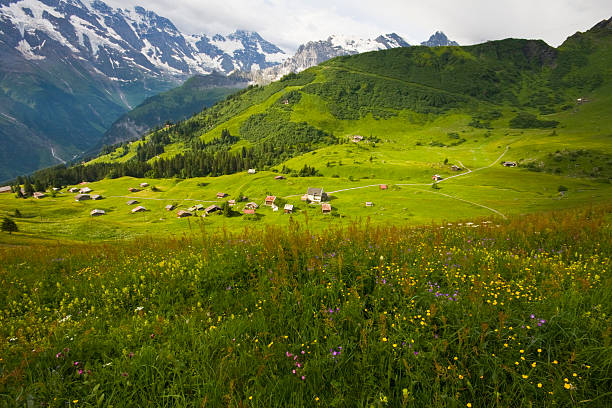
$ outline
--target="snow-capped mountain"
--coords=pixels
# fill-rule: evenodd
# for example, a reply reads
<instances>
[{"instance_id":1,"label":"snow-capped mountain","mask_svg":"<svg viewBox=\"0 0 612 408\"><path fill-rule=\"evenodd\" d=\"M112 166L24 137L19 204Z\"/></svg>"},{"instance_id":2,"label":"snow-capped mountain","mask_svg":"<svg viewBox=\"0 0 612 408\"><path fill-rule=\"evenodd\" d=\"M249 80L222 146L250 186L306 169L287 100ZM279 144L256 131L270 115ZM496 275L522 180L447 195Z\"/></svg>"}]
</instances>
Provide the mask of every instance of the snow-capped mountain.
<instances>
[{"instance_id":1,"label":"snow-capped mountain","mask_svg":"<svg viewBox=\"0 0 612 408\"><path fill-rule=\"evenodd\" d=\"M395 33L390 34L382 35L374 39L363 39L355 37L343 36L337 35L331 36L325 40L316 41L312 41L300 46L294 56L285 60L282 64L258 71L252 71L247 75L252 81L262 84L268 83L279 79L290 72L297 73L335 57L400 47L409 47L410 45L405 40Z\"/></svg>"},{"instance_id":2,"label":"snow-capped mountain","mask_svg":"<svg viewBox=\"0 0 612 408\"><path fill-rule=\"evenodd\" d=\"M148 97L178 86L190 76L215 72L229 73L233 71L266 68L278 64L285 54L282 50L261 38L257 33L241 31L225 36L184 35L167 19L143 8L116 9L99 0L0 0L0 101L0 181L43 167L68 161L95 145L115 120Z\"/></svg>"},{"instance_id":3,"label":"snow-capped mountain","mask_svg":"<svg viewBox=\"0 0 612 408\"><path fill-rule=\"evenodd\" d=\"M183 76L195 74L204 74L216 71L228 73L239 70L263 69L277 64L286 56L282 50L261 38L256 32L238 31L225 37L218 34L209 39L206 35L184 36L169 20L141 7L130 9L115 9L98 0L0 0L0 41L19 51L24 59L39 60L56 56L82 58L92 63L96 68L109 77L118 80L132 80L142 77L142 72L152 75L170 75Z\"/></svg>"},{"instance_id":4,"label":"snow-capped mountain","mask_svg":"<svg viewBox=\"0 0 612 408\"><path fill-rule=\"evenodd\" d=\"M451 41L442 31L438 31L430 36L429 40L421 43L420 45L425 46L431 47L444 46L456 46L460 45L455 41Z\"/></svg>"}]
</instances>

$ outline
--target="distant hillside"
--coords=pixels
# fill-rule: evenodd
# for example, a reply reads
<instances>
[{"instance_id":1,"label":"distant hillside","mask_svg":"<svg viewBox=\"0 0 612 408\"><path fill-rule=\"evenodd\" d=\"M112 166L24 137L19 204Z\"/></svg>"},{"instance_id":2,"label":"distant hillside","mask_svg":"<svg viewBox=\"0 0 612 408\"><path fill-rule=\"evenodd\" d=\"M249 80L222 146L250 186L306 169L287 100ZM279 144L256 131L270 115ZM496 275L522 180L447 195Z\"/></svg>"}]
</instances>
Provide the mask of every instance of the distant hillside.
<instances>
[{"instance_id":1,"label":"distant hillside","mask_svg":"<svg viewBox=\"0 0 612 408\"><path fill-rule=\"evenodd\" d=\"M309 160L296 160L329 147L333 151L357 128L370 143L397 143L397 148L407 148L406 142L420 146L424 138L417 133L408 140L401 129L425 129L440 121L456 121L439 137L426 136L430 147L451 148L467 142L468 134L481 134L472 143L488 138L494 128L501 128L503 137L516 128L519 135L525 129L555 129L561 118L583 132L590 124L575 125L571 113L577 111L576 100L592 94L605 95L611 83L610 21L606 20L587 32L573 35L560 48L553 48L542 41L510 39L463 47L420 47L398 48L336 58L298 74L290 74L265 87L249 87L174 127L150 134L145 142L122 147L93 161L88 165L61 172L63 180L96 179L107 176L190 177L236 173L251 167L268 168L287 166L294 161L301 163L301 174L310 175L326 172L319 164L311 167ZM45 173L48 182L53 180L53 171ZM596 106L606 106L607 100L604 96ZM524 154L529 157L534 153L525 149Z\"/></svg>"},{"instance_id":2,"label":"distant hillside","mask_svg":"<svg viewBox=\"0 0 612 408\"><path fill-rule=\"evenodd\" d=\"M206 108L211 106L237 90L246 87L247 83L219 73L215 73L205 76L195 76L188 80L181 86L171 90L154 96L147 99L141 104L114 122L102 139L99 145L111 145L120 142L140 137L149 130L168 121L173 122L190 117Z\"/></svg>"}]
</instances>

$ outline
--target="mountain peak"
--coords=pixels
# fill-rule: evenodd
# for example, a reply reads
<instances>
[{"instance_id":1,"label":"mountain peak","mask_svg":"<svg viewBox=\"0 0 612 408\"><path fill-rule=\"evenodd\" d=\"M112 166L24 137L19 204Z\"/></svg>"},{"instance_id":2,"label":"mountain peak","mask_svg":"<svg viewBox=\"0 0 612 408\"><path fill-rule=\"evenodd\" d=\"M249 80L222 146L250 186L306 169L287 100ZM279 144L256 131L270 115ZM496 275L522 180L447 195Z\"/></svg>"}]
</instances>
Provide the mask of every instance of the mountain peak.
<instances>
[{"instance_id":1,"label":"mountain peak","mask_svg":"<svg viewBox=\"0 0 612 408\"><path fill-rule=\"evenodd\" d=\"M421 43L422 46L434 47L441 46L458 46L458 43L449 39L444 32L440 31L436 31L433 35L430 36L429 40Z\"/></svg>"}]
</instances>

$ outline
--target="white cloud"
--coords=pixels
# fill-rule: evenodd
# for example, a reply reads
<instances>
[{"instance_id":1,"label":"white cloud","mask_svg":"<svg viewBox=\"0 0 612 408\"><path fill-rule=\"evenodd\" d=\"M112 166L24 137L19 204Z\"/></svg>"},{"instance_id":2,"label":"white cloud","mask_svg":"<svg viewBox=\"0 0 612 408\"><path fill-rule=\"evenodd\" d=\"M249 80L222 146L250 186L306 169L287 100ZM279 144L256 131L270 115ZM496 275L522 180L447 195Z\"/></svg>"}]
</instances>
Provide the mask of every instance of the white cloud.
<instances>
[{"instance_id":1,"label":"white cloud","mask_svg":"<svg viewBox=\"0 0 612 408\"><path fill-rule=\"evenodd\" d=\"M279 0L157 0L105 0L110 6L123 8L140 5L170 19L181 30L188 33L225 34L241 29L256 31L266 39L289 51L293 51L299 45L311 40L325 39L332 34L356 35L363 37L371 37L386 33L396 32L413 44L426 40L435 30L442 30L452 39L462 44L470 44L509 37L542 39L557 47L566 38L577 31L585 31L598 22L612 16L612 3L608 0L508 0L502 1L480 0L441 0L430 2L419 0L384 0L372 1L336 0L311 0L307 2Z\"/></svg>"}]
</instances>

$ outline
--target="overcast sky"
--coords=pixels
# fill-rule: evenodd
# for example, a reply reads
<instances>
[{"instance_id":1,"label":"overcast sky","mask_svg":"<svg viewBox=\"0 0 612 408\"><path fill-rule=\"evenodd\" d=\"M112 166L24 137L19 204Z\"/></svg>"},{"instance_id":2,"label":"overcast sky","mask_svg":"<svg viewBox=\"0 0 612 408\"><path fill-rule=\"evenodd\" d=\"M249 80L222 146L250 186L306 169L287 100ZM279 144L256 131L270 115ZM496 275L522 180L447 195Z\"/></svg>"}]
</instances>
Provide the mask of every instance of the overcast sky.
<instances>
[{"instance_id":1,"label":"overcast sky","mask_svg":"<svg viewBox=\"0 0 612 408\"><path fill-rule=\"evenodd\" d=\"M123 8L139 5L171 20L183 33L227 34L238 29L256 31L265 39L290 52L294 51L299 45L312 40L324 39L333 34L353 35L365 38L373 38L381 34L395 32L412 44L417 44L427 39L436 30L444 31L450 38L464 45L511 37L519 38L542 39L551 45L558 46L570 35L578 31L585 31L601 20L612 17L612 0L606 0L421 0L379 0L375 1L339 0L161 0L105 0L110 6Z\"/></svg>"}]
</instances>

